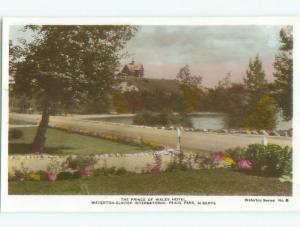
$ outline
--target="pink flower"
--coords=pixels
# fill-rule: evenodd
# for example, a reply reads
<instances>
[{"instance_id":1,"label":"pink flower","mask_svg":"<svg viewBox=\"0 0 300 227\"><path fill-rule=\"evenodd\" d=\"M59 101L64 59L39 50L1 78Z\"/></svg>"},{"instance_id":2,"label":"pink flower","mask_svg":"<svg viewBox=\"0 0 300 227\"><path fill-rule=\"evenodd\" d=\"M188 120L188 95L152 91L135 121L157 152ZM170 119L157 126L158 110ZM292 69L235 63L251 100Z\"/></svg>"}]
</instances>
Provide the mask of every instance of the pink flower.
<instances>
[{"instance_id":1,"label":"pink flower","mask_svg":"<svg viewBox=\"0 0 300 227\"><path fill-rule=\"evenodd\" d=\"M150 173L155 173L160 171L160 165L154 164L152 165L150 165L149 168Z\"/></svg>"},{"instance_id":2,"label":"pink flower","mask_svg":"<svg viewBox=\"0 0 300 227\"><path fill-rule=\"evenodd\" d=\"M92 175L92 171L91 170L87 168L84 168L80 170L80 173L82 177L90 177Z\"/></svg>"},{"instance_id":3,"label":"pink flower","mask_svg":"<svg viewBox=\"0 0 300 227\"><path fill-rule=\"evenodd\" d=\"M238 164L238 168L243 169L251 169L252 168L252 164L251 161L247 160L240 160L239 162L238 160L237 166Z\"/></svg>"},{"instance_id":4,"label":"pink flower","mask_svg":"<svg viewBox=\"0 0 300 227\"><path fill-rule=\"evenodd\" d=\"M55 181L57 177L57 174L53 172L51 172L51 171L47 173L47 177L49 181Z\"/></svg>"},{"instance_id":5,"label":"pink flower","mask_svg":"<svg viewBox=\"0 0 300 227\"><path fill-rule=\"evenodd\" d=\"M213 160L216 161L220 161L224 160L224 155L220 152L216 152L218 153L214 153L213 156Z\"/></svg>"}]
</instances>

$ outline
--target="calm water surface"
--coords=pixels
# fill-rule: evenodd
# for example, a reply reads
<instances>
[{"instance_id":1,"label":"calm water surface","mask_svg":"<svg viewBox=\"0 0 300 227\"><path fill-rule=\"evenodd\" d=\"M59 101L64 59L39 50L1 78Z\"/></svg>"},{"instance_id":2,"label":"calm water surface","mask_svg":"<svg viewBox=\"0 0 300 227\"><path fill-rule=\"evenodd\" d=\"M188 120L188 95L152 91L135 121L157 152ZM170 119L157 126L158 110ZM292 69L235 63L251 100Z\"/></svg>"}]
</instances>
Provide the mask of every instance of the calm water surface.
<instances>
[{"instance_id":1,"label":"calm water surface","mask_svg":"<svg viewBox=\"0 0 300 227\"><path fill-rule=\"evenodd\" d=\"M200 116L192 116L190 117L192 124L193 128L199 129L203 129L203 128L216 130L220 129L224 129L227 128L226 121L226 117L223 115L202 115ZM90 120L97 120L102 121L119 123L128 124L133 124L133 117L108 117L104 118L94 118ZM282 129L284 130L292 128L292 121L284 121L278 114L277 125L277 129Z\"/></svg>"}]
</instances>

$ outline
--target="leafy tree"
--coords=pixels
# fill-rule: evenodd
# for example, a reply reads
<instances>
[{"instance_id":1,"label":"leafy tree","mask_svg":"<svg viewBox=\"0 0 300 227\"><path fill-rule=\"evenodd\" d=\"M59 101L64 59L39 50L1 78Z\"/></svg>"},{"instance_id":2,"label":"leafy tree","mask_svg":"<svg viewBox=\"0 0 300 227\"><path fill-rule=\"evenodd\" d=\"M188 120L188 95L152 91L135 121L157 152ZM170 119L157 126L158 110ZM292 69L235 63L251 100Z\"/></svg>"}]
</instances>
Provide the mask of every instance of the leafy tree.
<instances>
[{"instance_id":1,"label":"leafy tree","mask_svg":"<svg viewBox=\"0 0 300 227\"><path fill-rule=\"evenodd\" d=\"M221 79L218 83L218 86L217 87L227 88L231 87L232 84L231 79L232 75L231 72L228 72L225 77Z\"/></svg>"},{"instance_id":2,"label":"leafy tree","mask_svg":"<svg viewBox=\"0 0 300 227\"><path fill-rule=\"evenodd\" d=\"M243 127L250 129L266 129L271 130L275 128L276 126L276 106L275 101L273 97L269 95L263 95L258 101L253 108L253 111L248 116L243 119Z\"/></svg>"},{"instance_id":3,"label":"leafy tree","mask_svg":"<svg viewBox=\"0 0 300 227\"><path fill-rule=\"evenodd\" d=\"M217 86L213 89L210 90L208 94L209 94L210 98L207 100L211 103L209 105L213 107L214 108L210 110L212 111L223 112L227 112L228 110L228 102L230 102L229 95L231 94L227 91L232 87L233 84L230 79L231 78L231 74L229 72L226 76L219 81ZM235 94L238 95L242 95L240 94Z\"/></svg>"},{"instance_id":4,"label":"leafy tree","mask_svg":"<svg viewBox=\"0 0 300 227\"><path fill-rule=\"evenodd\" d=\"M227 74L218 84L215 88L210 90L205 100L207 103L205 104L209 111L214 111L226 113L227 117L226 118L228 127L235 128L240 128L243 120L247 113L246 112L247 101L246 100L247 94L247 90L243 84L236 83L232 83L230 79L231 75Z\"/></svg>"},{"instance_id":5,"label":"leafy tree","mask_svg":"<svg viewBox=\"0 0 300 227\"><path fill-rule=\"evenodd\" d=\"M195 86L190 86L183 84L182 83L181 88L185 102L186 111L188 112L192 112L199 111L201 100L201 99L203 96L203 91L199 88Z\"/></svg>"},{"instance_id":6,"label":"leafy tree","mask_svg":"<svg viewBox=\"0 0 300 227\"><path fill-rule=\"evenodd\" d=\"M137 91L133 91L131 92L127 92L126 95L127 100L128 104L128 108L130 112L134 113L140 111L141 111L141 110L143 106L142 99L140 94L141 93Z\"/></svg>"},{"instance_id":7,"label":"leafy tree","mask_svg":"<svg viewBox=\"0 0 300 227\"><path fill-rule=\"evenodd\" d=\"M276 55L275 60L274 66L275 70L274 74L275 80L273 84L273 91L276 102L278 107L282 109L283 116L286 121L292 119L293 113L293 58L292 54L293 46L293 39L292 28L288 27L284 29L281 29L280 34L280 39L281 45L279 54Z\"/></svg>"},{"instance_id":8,"label":"leafy tree","mask_svg":"<svg viewBox=\"0 0 300 227\"><path fill-rule=\"evenodd\" d=\"M12 40L10 40L9 43L9 84L12 86L9 86L9 105L10 111L18 111L23 112L27 109L29 108L30 104L29 100L25 97L16 97L15 93L13 90L13 85L15 82L15 78L16 68L18 61L22 55L22 50L23 49L18 46L14 46Z\"/></svg>"},{"instance_id":9,"label":"leafy tree","mask_svg":"<svg viewBox=\"0 0 300 227\"><path fill-rule=\"evenodd\" d=\"M180 69L176 77L179 82L182 93L183 91L184 100L185 98L186 110L187 112L191 112L198 111L199 109L200 104L200 100L203 95L203 92L200 86L202 82L202 77L200 76L192 76L189 67L189 65L186 65Z\"/></svg>"},{"instance_id":10,"label":"leafy tree","mask_svg":"<svg viewBox=\"0 0 300 227\"><path fill-rule=\"evenodd\" d=\"M176 77L178 81L182 84L184 84L190 86L200 86L202 82L202 77L200 76L195 76L191 75L190 68L189 70L189 65L185 65L184 67L180 68L179 73L178 71L177 77Z\"/></svg>"},{"instance_id":11,"label":"leafy tree","mask_svg":"<svg viewBox=\"0 0 300 227\"><path fill-rule=\"evenodd\" d=\"M18 94L32 98L36 100L42 112L42 118L32 145L33 152L42 152L44 147L49 117L60 109L66 110L83 99L88 99L98 97L103 97L111 87L113 76L116 70L120 56L120 51L135 32L136 28L131 26L116 26L112 25L106 26L77 26L73 25L63 26L41 25L43 26L26 26L24 29L34 31L35 35L33 41L29 43L25 43L21 60L17 65L14 88Z\"/></svg>"},{"instance_id":12,"label":"leafy tree","mask_svg":"<svg viewBox=\"0 0 300 227\"><path fill-rule=\"evenodd\" d=\"M16 71L16 67L19 60L22 56L22 48L19 46L14 46L12 40L10 40L9 43L9 70L10 82L14 83L14 76Z\"/></svg>"},{"instance_id":13,"label":"leafy tree","mask_svg":"<svg viewBox=\"0 0 300 227\"><path fill-rule=\"evenodd\" d=\"M186 105L185 100L182 94L174 93L172 93L171 96L171 109L173 112L177 112L183 114L186 110Z\"/></svg>"},{"instance_id":14,"label":"leafy tree","mask_svg":"<svg viewBox=\"0 0 300 227\"><path fill-rule=\"evenodd\" d=\"M246 98L248 93L246 89L245 85L237 83L232 83L231 78L232 76L230 72L220 81L219 80L218 86L216 89L217 98L216 96L216 105L218 108L218 110L227 114L227 123L229 127L234 128L240 128L243 120L246 114L247 107L247 103Z\"/></svg>"},{"instance_id":15,"label":"leafy tree","mask_svg":"<svg viewBox=\"0 0 300 227\"><path fill-rule=\"evenodd\" d=\"M151 91L143 91L139 94L141 94L141 98L143 105L143 109L145 110L149 110L154 112L160 110L161 110L164 108L163 101L161 97L162 97L163 92L158 90L155 90Z\"/></svg>"},{"instance_id":16,"label":"leafy tree","mask_svg":"<svg viewBox=\"0 0 300 227\"><path fill-rule=\"evenodd\" d=\"M113 91L112 94L112 100L115 111L119 113L128 113L129 109L128 107L128 103L125 95L122 93L118 91Z\"/></svg>"},{"instance_id":17,"label":"leafy tree","mask_svg":"<svg viewBox=\"0 0 300 227\"><path fill-rule=\"evenodd\" d=\"M242 84L231 84L231 86L226 89L226 92L224 97L224 106L226 106L226 108L224 112L227 113L228 117L227 118L228 122L227 122L229 127L236 128L240 128L244 117L245 117L246 113L246 107L247 103L245 99L247 92L244 85Z\"/></svg>"},{"instance_id":18,"label":"leafy tree","mask_svg":"<svg viewBox=\"0 0 300 227\"><path fill-rule=\"evenodd\" d=\"M91 99L83 99L84 101L80 102L79 105L73 105L75 106L71 108L72 113L81 113L88 114L95 113L93 114L100 113L106 113L110 111L110 100L108 94L106 97L105 95L101 97L95 97Z\"/></svg>"},{"instance_id":19,"label":"leafy tree","mask_svg":"<svg viewBox=\"0 0 300 227\"><path fill-rule=\"evenodd\" d=\"M218 86L209 92L211 101L210 105L214 107L213 111L222 112L226 112L227 108L226 102L227 100L226 96L227 94L227 88L220 86Z\"/></svg>"}]
</instances>

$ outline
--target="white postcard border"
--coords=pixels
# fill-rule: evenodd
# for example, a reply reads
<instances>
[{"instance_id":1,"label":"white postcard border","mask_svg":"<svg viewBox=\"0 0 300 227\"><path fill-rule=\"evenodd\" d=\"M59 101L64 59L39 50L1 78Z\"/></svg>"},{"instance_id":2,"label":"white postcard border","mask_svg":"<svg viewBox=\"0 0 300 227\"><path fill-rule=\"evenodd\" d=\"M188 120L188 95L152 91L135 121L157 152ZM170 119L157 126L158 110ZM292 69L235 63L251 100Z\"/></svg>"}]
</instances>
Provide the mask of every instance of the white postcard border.
<instances>
[{"instance_id":1,"label":"white postcard border","mask_svg":"<svg viewBox=\"0 0 300 227\"><path fill-rule=\"evenodd\" d=\"M241 211L294 211L299 210L300 198L300 186L299 171L300 155L297 151L300 147L300 133L299 128L300 122L299 118L300 114L300 102L295 102L296 97L300 97L300 83L299 79L300 71L300 17L212 17L198 18L194 17L174 18L167 17L157 18L147 18L129 17L125 18L111 17L105 17L101 18L3 18L2 47L2 104L1 127L1 209L5 212L90 212L136 211ZM176 195L164 196L125 196L121 195L113 196L101 196L97 195L93 196L56 196L8 195L8 105L8 66L9 26L14 25L23 25L25 24L78 24L83 25L90 24L117 24L140 25L239 25L293 25L294 43L294 91L293 144L293 196L288 197L268 196L180 196ZM201 202L201 205L196 206L187 204L177 205L122 205L92 204L92 201L124 201L128 199L138 199L143 200L143 198L149 201L153 201L153 199L171 200L175 198L185 199L187 201Z\"/></svg>"}]
</instances>

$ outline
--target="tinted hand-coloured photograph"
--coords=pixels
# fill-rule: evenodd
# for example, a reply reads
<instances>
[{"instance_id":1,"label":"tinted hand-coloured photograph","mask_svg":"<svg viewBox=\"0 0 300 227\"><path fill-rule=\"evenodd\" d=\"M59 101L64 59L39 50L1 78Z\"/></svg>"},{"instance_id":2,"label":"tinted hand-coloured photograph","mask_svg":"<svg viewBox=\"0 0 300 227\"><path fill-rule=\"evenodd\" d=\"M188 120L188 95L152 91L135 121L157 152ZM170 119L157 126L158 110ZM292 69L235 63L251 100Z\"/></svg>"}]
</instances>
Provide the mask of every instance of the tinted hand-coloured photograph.
<instances>
[{"instance_id":1,"label":"tinted hand-coloured photograph","mask_svg":"<svg viewBox=\"0 0 300 227\"><path fill-rule=\"evenodd\" d=\"M7 128L7 195L77 195L216 196L292 196L293 180L293 124L293 25L210 25L92 24L22 24L9 25L8 44L8 94L9 98L7 118L9 122Z\"/></svg>"}]
</instances>

